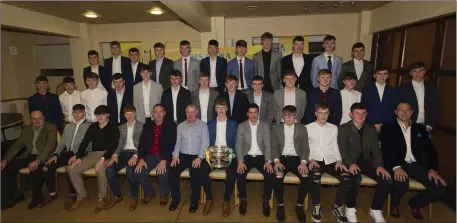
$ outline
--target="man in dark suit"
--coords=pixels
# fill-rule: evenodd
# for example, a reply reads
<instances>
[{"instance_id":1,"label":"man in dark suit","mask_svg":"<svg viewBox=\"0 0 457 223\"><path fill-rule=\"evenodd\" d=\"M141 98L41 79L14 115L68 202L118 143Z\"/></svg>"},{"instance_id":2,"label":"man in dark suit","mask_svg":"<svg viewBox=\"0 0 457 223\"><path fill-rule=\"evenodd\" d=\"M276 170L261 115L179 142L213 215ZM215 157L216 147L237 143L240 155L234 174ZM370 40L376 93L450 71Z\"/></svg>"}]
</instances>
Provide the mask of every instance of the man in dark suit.
<instances>
[{"instance_id":1,"label":"man in dark suit","mask_svg":"<svg viewBox=\"0 0 457 223\"><path fill-rule=\"evenodd\" d=\"M190 42L186 40L182 40L180 43L180 49L181 57L174 61L174 69L179 70L182 74L182 86L190 91L194 91L198 89L199 82L200 66L200 61L192 57L191 56L191 49Z\"/></svg>"},{"instance_id":2,"label":"man in dark suit","mask_svg":"<svg viewBox=\"0 0 457 223\"><path fill-rule=\"evenodd\" d=\"M208 123L208 121L214 119L216 115L214 108L214 103L219 94L217 90L210 89L209 86L210 78L208 73L201 73L199 77L199 90L191 92L191 96L192 102L197 107L198 111L198 118L202 120L203 122Z\"/></svg>"},{"instance_id":3,"label":"man in dark suit","mask_svg":"<svg viewBox=\"0 0 457 223\"><path fill-rule=\"evenodd\" d=\"M173 70L174 65L173 61L165 57L165 46L163 43L159 42L154 44L153 49L154 47L154 53L156 57L157 58L149 62L150 67L152 68L152 72L151 79L156 82L162 85L163 89L167 89L171 86L170 79L170 74Z\"/></svg>"},{"instance_id":4,"label":"man in dark suit","mask_svg":"<svg viewBox=\"0 0 457 223\"><path fill-rule=\"evenodd\" d=\"M344 164L348 166L352 182L345 203L346 205L345 212L348 222L357 222L356 211L355 207L362 174L376 181L377 183L376 190L370 208L370 214L374 219L375 222L385 222L382 212L383 205L387 197L392 183L391 176L388 171L384 168L384 164L381 151L379 147L378 136L375 128L371 125L365 123L367 112L366 107L360 103L354 103L351 107L351 111L350 116L352 120L344 124L339 126L338 135L338 145Z\"/></svg>"},{"instance_id":5,"label":"man in dark suit","mask_svg":"<svg viewBox=\"0 0 457 223\"><path fill-rule=\"evenodd\" d=\"M87 74L92 72L98 74L100 81L97 87L99 87L107 91L111 89L111 80L110 78L111 74L107 74L105 69L101 64L100 66L99 56L98 52L94 50L90 50L88 53L88 59L90 66L84 68L83 73L84 82L87 89L88 88L90 87L86 84Z\"/></svg>"},{"instance_id":6,"label":"man in dark suit","mask_svg":"<svg viewBox=\"0 0 457 223\"><path fill-rule=\"evenodd\" d=\"M38 76L35 81L36 85L37 93L36 93L28 98L28 103L29 113L31 114L32 111L38 110L42 112L47 122L54 124L61 133L63 129L62 121L63 115L60 103L58 96L50 92L49 91L48 80L46 76Z\"/></svg>"},{"instance_id":7,"label":"man in dark suit","mask_svg":"<svg viewBox=\"0 0 457 223\"><path fill-rule=\"evenodd\" d=\"M424 75L426 74L426 70L423 62L415 62L410 65L409 69L412 79L411 83L402 85L399 89L403 102L404 101L411 105L413 111L412 117L412 121L418 123L422 124L426 126L426 130L429 132L433 129L440 118L440 104L439 93L438 89L434 84L430 83L424 83Z\"/></svg>"},{"instance_id":8,"label":"man in dark suit","mask_svg":"<svg viewBox=\"0 0 457 223\"><path fill-rule=\"evenodd\" d=\"M219 54L218 41L213 39L208 42L208 52L209 56L201 60L200 65L200 72L210 74L210 80L209 87L212 89L218 89L219 93L223 93L225 88L225 80L227 72L227 59L217 56L218 52Z\"/></svg>"},{"instance_id":9,"label":"man in dark suit","mask_svg":"<svg viewBox=\"0 0 457 223\"><path fill-rule=\"evenodd\" d=\"M106 78L105 82L110 84L111 87L110 87L105 90L109 91L111 89L112 77L115 73L128 73L128 69L130 68L129 64L130 62L129 58L122 56L121 53L120 43L117 41L111 41L110 46L112 57L109 58L104 60L104 65L106 73Z\"/></svg>"},{"instance_id":10,"label":"man in dark suit","mask_svg":"<svg viewBox=\"0 0 457 223\"><path fill-rule=\"evenodd\" d=\"M126 122L126 118L124 117L123 112L124 108L128 105L133 105L133 96L132 92L128 91L125 85L124 75L120 74L121 73L117 73L113 75L113 82L115 89L108 92L107 105L110 111L110 115L109 118L111 122L120 125L124 124Z\"/></svg>"},{"instance_id":11,"label":"man in dark suit","mask_svg":"<svg viewBox=\"0 0 457 223\"><path fill-rule=\"evenodd\" d=\"M171 87L163 91L161 98L161 103L165 110L167 114L165 117L165 120L169 120L174 122L178 124L186 120L186 116L185 109L187 105L192 104L191 95L190 91L181 86L182 78L182 73L178 70L173 70L170 74Z\"/></svg>"},{"instance_id":12,"label":"man in dark suit","mask_svg":"<svg viewBox=\"0 0 457 223\"><path fill-rule=\"evenodd\" d=\"M264 32L261 37L262 50L258 52L253 55L253 60L255 64L255 76L260 76L264 78L264 86L263 90L267 92L272 93L276 90L280 89L282 85L281 80L281 68L282 56L280 51L272 49L273 35L268 32Z\"/></svg>"},{"instance_id":13,"label":"man in dark suit","mask_svg":"<svg viewBox=\"0 0 457 223\"><path fill-rule=\"evenodd\" d=\"M141 74L140 74L142 69L145 65L143 63L139 62L139 58L140 54L139 49L138 49L134 47L134 48L129 49L129 57L130 61L129 65L123 74L125 82L125 86L129 91L133 92L133 86L136 84L141 82L142 80Z\"/></svg>"},{"instance_id":14,"label":"man in dark suit","mask_svg":"<svg viewBox=\"0 0 457 223\"><path fill-rule=\"evenodd\" d=\"M260 76L254 76L252 83L252 87L253 91L248 93L247 96L250 103L255 103L260 107L259 115L259 119L267 123L268 124L272 124L272 122L275 117L277 110L279 106L273 96L273 94L265 91L263 91L264 83L264 79Z\"/></svg>"},{"instance_id":15,"label":"man in dark suit","mask_svg":"<svg viewBox=\"0 0 457 223\"><path fill-rule=\"evenodd\" d=\"M363 88L372 84L373 82L373 64L365 59L364 61L365 48L364 44L360 42L356 42L352 47L352 53L353 59L344 63L341 70L341 74L338 80L338 85L340 90L344 89L343 77L346 73L351 72L355 73L357 76L357 82L354 88L356 90L362 92Z\"/></svg>"},{"instance_id":16,"label":"man in dark suit","mask_svg":"<svg viewBox=\"0 0 457 223\"><path fill-rule=\"evenodd\" d=\"M255 75L255 66L254 61L246 57L247 49L247 42L244 40L238 40L236 43L236 50L237 56L233 59L228 62L227 69L227 75L234 75L239 81L238 89L244 93L251 89L251 84L252 80Z\"/></svg>"},{"instance_id":17,"label":"man in dark suit","mask_svg":"<svg viewBox=\"0 0 457 223\"><path fill-rule=\"evenodd\" d=\"M311 69L312 61L311 57L307 54L303 54L304 46L304 38L301 36L296 36L293 40L293 52L289 55L282 58L282 76L287 71L294 70L298 77L296 82L296 86L305 91L306 91L312 88L312 85L310 79L310 73Z\"/></svg>"},{"instance_id":18,"label":"man in dark suit","mask_svg":"<svg viewBox=\"0 0 457 223\"><path fill-rule=\"evenodd\" d=\"M238 80L236 76L232 75L228 75L226 78L226 84L227 91L221 94L220 97L224 98L227 102L228 106L227 113L228 118L235 121L239 124L247 120L247 108L249 104L246 94L243 94L241 91L237 90Z\"/></svg>"},{"instance_id":19,"label":"man in dark suit","mask_svg":"<svg viewBox=\"0 0 457 223\"><path fill-rule=\"evenodd\" d=\"M395 180L391 192L391 202L390 215L397 218L401 216L398 207L401 199L409 189L409 178L414 178L424 185L427 189L410 199L408 203L413 217L418 220L424 220L420 210L438 199L445 190L446 183L442 177L438 174L438 163L436 151L424 125L413 122L411 118L414 111L408 103L404 102L398 104L395 112L398 120L382 126L381 137L381 143L385 166L388 169Z\"/></svg>"}]
</instances>

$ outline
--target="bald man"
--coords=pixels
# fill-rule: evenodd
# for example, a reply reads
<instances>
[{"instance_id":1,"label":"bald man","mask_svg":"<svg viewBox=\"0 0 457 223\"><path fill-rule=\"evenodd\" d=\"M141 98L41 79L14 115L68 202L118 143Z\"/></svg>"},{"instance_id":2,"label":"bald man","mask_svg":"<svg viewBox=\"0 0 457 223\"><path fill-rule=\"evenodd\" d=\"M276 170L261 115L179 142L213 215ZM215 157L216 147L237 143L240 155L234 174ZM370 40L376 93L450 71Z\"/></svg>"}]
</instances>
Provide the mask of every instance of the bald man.
<instances>
[{"instance_id":1,"label":"bald man","mask_svg":"<svg viewBox=\"0 0 457 223\"><path fill-rule=\"evenodd\" d=\"M45 163L50 157L57 143L57 129L55 125L46 122L42 112L37 110L31 112L31 119L32 123L24 128L21 132L20 136L8 150L1 162L2 186L1 190L2 200L2 210L13 207L17 203L24 200L24 195L19 189L17 183L17 175L19 170L23 168L28 168L30 172L32 192L32 200L28 206L29 210L42 205L44 198L41 192L41 185L43 178L43 167ZM20 153L25 146L25 152Z\"/></svg>"}]
</instances>

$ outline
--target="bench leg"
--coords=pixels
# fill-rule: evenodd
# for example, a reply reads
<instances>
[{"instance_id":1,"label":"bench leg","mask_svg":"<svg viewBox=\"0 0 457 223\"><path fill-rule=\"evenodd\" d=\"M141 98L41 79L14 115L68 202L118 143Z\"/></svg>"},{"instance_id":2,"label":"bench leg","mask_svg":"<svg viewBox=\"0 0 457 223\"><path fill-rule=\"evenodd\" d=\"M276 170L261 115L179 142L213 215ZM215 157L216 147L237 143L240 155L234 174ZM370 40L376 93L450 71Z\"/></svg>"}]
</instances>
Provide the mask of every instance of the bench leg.
<instances>
[{"instance_id":1,"label":"bench leg","mask_svg":"<svg viewBox=\"0 0 457 223\"><path fill-rule=\"evenodd\" d=\"M206 195L204 191L203 187L201 187L201 195L200 199L202 204L204 204L206 200Z\"/></svg>"},{"instance_id":2,"label":"bench leg","mask_svg":"<svg viewBox=\"0 0 457 223\"><path fill-rule=\"evenodd\" d=\"M239 201L238 190L237 184L235 181L234 196L234 205L239 205Z\"/></svg>"},{"instance_id":3,"label":"bench leg","mask_svg":"<svg viewBox=\"0 0 457 223\"><path fill-rule=\"evenodd\" d=\"M308 200L309 196L306 196L304 202L304 211L306 212L308 209Z\"/></svg>"},{"instance_id":4,"label":"bench leg","mask_svg":"<svg viewBox=\"0 0 457 223\"><path fill-rule=\"evenodd\" d=\"M59 191L58 186L58 174L59 173L55 172L55 188L56 192L55 190L56 194L58 194L58 189Z\"/></svg>"},{"instance_id":5,"label":"bench leg","mask_svg":"<svg viewBox=\"0 0 457 223\"><path fill-rule=\"evenodd\" d=\"M432 219L432 204L431 202L428 206L428 220L431 221Z\"/></svg>"},{"instance_id":6,"label":"bench leg","mask_svg":"<svg viewBox=\"0 0 457 223\"><path fill-rule=\"evenodd\" d=\"M387 215L390 215L390 211L391 201L391 196L392 195L388 194L387 207Z\"/></svg>"},{"instance_id":7,"label":"bench leg","mask_svg":"<svg viewBox=\"0 0 457 223\"><path fill-rule=\"evenodd\" d=\"M141 188L141 184L138 184L138 192L139 200L142 200L144 197L144 192L142 186Z\"/></svg>"},{"instance_id":8,"label":"bench leg","mask_svg":"<svg viewBox=\"0 0 457 223\"><path fill-rule=\"evenodd\" d=\"M272 209L274 204L274 191L272 191L271 195L271 199L269 201L270 208Z\"/></svg>"}]
</instances>

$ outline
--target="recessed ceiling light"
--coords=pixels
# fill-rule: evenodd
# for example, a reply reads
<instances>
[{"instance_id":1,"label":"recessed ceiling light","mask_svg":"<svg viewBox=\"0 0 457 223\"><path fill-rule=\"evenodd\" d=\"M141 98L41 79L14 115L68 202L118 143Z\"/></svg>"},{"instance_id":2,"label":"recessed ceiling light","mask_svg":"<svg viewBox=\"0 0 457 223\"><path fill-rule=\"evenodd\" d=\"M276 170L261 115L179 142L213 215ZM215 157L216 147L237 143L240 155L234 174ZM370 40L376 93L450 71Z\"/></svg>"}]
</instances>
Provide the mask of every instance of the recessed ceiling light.
<instances>
[{"instance_id":1,"label":"recessed ceiling light","mask_svg":"<svg viewBox=\"0 0 457 223\"><path fill-rule=\"evenodd\" d=\"M258 7L259 6L253 5L248 5L246 8L249 10L256 10Z\"/></svg>"},{"instance_id":2,"label":"recessed ceiling light","mask_svg":"<svg viewBox=\"0 0 457 223\"><path fill-rule=\"evenodd\" d=\"M157 8L153 9L152 8L149 12L150 14L155 15L159 15L163 14L163 11L161 9Z\"/></svg>"},{"instance_id":3,"label":"recessed ceiling light","mask_svg":"<svg viewBox=\"0 0 457 223\"><path fill-rule=\"evenodd\" d=\"M84 16L88 18L96 18L100 16L94 12L87 12L83 14L85 15Z\"/></svg>"}]
</instances>

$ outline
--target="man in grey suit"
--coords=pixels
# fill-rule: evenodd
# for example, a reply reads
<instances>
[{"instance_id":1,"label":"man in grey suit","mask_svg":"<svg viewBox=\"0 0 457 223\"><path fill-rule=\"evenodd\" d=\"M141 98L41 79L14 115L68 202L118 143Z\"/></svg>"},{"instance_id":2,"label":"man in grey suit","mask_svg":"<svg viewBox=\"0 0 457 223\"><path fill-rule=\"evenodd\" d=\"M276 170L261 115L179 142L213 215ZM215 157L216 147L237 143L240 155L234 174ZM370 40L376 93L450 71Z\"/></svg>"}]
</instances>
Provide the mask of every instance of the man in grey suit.
<instances>
[{"instance_id":1,"label":"man in grey suit","mask_svg":"<svg viewBox=\"0 0 457 223\"><path fill-rule=\"evenodd\" d=\"M311 72L311 82L314 88L319 87L318 78L318 72L323 69L329 69L332 73L331 87L338 90L339 89L338 82L340 75L343 62L342 57L335 55L334 52L336 45L336 38L331 35L326 35L323 42L324 53L314 58L312 63Z\"/></svg>"},{"instance_id":2,"label":"man in grey suit","mask_svg":"<svg viewBox=\"0 0 457 223\"><path fill-rule=\"evenodd\" d=\"M248 92L247 96L249 101L249 103L254 103L258 105L260 109L259 114L260 112L260 120L267 123L268 124L272 124L272 122L275 117L278 106L274 98L273 99L273 94L263 91L264 85L264 79L260 76L255 76L253 79L252 83L252 87L253 91L252 92Z\"/></svg>"},{"instance_id":3,"label":"man in grey suit","mask_svg":"<svg viewBox=\"0 0 457 223\"><path fill-rule=\"evenodd\" d=\"M186 40L182 40L180 43L180 52L182 56L180 59L174 61L174 69L181 71L182 75L183 75L182 86L192 92L198 90L199 83L200 65L200 61L190 56L191 50L190 42Z\"/></svg>"},{"instance_id":4,"label":"man in grey suit","mask_svg":"<svg viewBox=\"0 0 457 223\"><path fill-rule=\"evenodd\" d=\"M91 123L85 121L85 106L81 104L77 104L72 107L73 112L72 113L74 121L66 125L59 143L52 156L46 163L48 171L44 172L45 180L49 193L48 198L43 202L47 205L57 198L56 187L56 178L55 176L57 168L63 167L73 162L71 159L76 153L83 138L90 124ZM68 199L64 202L64 207L69 208L76 199L76 192L67 174L69 189ZM89 151L91 146L90 145L88 149Z\"/></svg>"},{"instance_id":5,"label":"man in grey suit","mask_svg":"<svg viewBox=\"0 0 457 223\"><path fill-rule=\"evenodd\" d=\"M159 84L151 80L152 68L146 64L142 69L141 74L143 81L139 83L134 86L133 97L133 104L136 109L136 117L139 122L145 123L146 119L151 119L151 116L154 105L160 103L161 98L163 90L162 85ZM149 97L143 97L148 96Z\"/></svg>"},{"instance_id":6,"label":"man in grey suit","mask_svg":"<svg viewBox=\"0 0 457 223\"><path fill-rule=\"evenodd\" d=\"M261 37L261 41L263 49L253 55L253 59L255 64L255 76L260 76L264 78L264 91L272 93L282 87L281 80L281 72L282 56L280 52L272 49L273 35L268 32L264 32Z\"/></svg>"},{"instance_id":7,"label":"man in grey suit","mask_svg":"<svg viewBox=\"0 0 457 223\"><path fill-rule=\"evenodd\" d=\"M340 76L338 80L338 85L340 90L344 89L343 77L346 73L351 72L355 73L357 76L357 82L354 89L361 92L365 86L371 85L373 82L373 64L365 59L364 61L365 48L364 44L360 42L356 42L352 47L352 53L353 59L344 63L342 67Z\"/></svg>"},{"instance_id":8,"label":"man in grey suit","mask_svg":"<svg viewBox=\"0 0 457 223\"><path fill-rule=\"evenodd\" d=\"M138 187L138 185L133 183L135 178L133 178L138 158L138 146L143 128L143 123L136 121L136 110L134 106L129 105L124 108L123 113L127 121L127 122L119 126L119 130L120 136L117 148L111 157L106 169L106 173L111 190L113 194L113 197L105 208L108 209L112 208L118 203L122 201L123 199L117 177L117 172L126 167L126 173L130 183L131 191L133 187ZM137 201L136 197L132 197L129 209L134 210L137 205ZM147 204L153 197L145 198Z\"/></svg>"},{"instance_id":9,"label":"man in grey suit","mask_svg":"<svg viewBox=\"0 0 457 223\"><path fill-rule=\"evenodd\" d=\"M276 122L278 124L283 122L282 115L282 110L285 106L290 105L297 107L297 122L299 122L303 119L305 112L307 100L306 92L297 87L295 87L295 83L297 79L297 76L293 70L284 72L283 82L285 83L285 88L282 88L274 92L274 98L278 105L277 111Z\"/></svg>"},{"instance_id":10,"label":"man in grey suit","mask_svg":"<svg viewBox=\"0 0 457 223\"><path fill-rule=\"evenodd\" d=\"M216 99L219 95L218 91L210 89L209 86L209 79L210 75L207 73L201 73L199 79L200 87L197 91L191 92L191 96L192 102L197 107L198 111L198 118L206 123L211 120L215 119L216 115L215 110L215 106L214 104Z\"/></svg>"},{"instance_id":11,"label":"man in grey suit","mask_svg":"<svg viewBox=\"0 0 457 223\"><path fill-rule=\"evenodd\" d=\"M169 75L174 68L174 62L170 59L165 57L165 46L163 43L159 42L154 44L153 49L154 47L154 53L156 57L157 58L149 62L149 66L152 68L152 72L151 79L157 83L161 84L164 90L171 86L171 81L170 83Z\"/></svg>"},{"instance_id":12,"label":"man in grey suit","mask_svg":"<svg viewBox=\"0 0 457 223\"><path fill-rule=\"evenodd\" d=\"M241 202L239 209L240 215L245 215L247 211L247 206L246 177L248 173L252 168L256 168L264 177L263 204L263 213L267 218L270 214L269 200L271 199L271 193L273 188L274 172L271 163L271 151L270 130L270 126L266 123L259 120L259 106L253 103L248 106L248 120L240 124L239 125L237 130L236 145L236 154L238 161L237 171L238 173L237 177L239 194Z\"/></svg>"}]
</instances>

